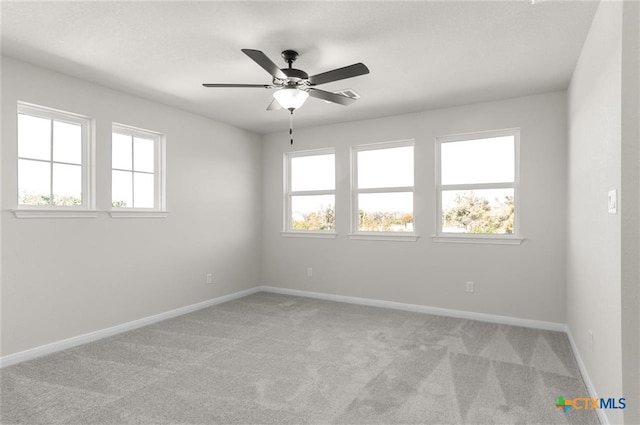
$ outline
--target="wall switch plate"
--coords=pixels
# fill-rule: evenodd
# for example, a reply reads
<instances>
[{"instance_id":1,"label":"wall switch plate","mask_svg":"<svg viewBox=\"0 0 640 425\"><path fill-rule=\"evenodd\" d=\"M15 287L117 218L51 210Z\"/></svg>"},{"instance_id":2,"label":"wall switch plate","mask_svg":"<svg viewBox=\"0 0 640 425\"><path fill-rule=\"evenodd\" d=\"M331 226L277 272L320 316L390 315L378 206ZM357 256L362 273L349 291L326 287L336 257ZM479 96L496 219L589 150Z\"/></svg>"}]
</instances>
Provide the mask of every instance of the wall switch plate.
<instances>
[{"instance_id":1,"label":"wall switch plate","mask_svg":"<svg viewBox=\"0 0 640 425\"><path fill-rule=\"evenodd\" d=\"M471 293L473 293L475 288L474 287L474 282L472 281L467 281L466 284L466 292Z\"/></svg>"},{"instance_id":2,"label":"wall switch plate","mask_svg":"<svg viewBox=\"0 0 640 425\"><path fill-rule=\"evenodd\" d=\"M617 212L617 193L616 189L612 189L614 190L609 190L608 195L608 212L611 214L616 214Z\"/></svg>"},{"instance_id":3,"label":"wall switch plate","mask_svg":"<svg viewBox=\"0 0 640 425\"><path fill-rule=\"evenodd\" d=\"M208 273L206 276L206 283L208 284L212 284L213 282L212 273Z\"/></svg>"},{"instance_id":4,"label":"wall switch plate","mask_svg":"<svg viewBox=\"0 0 640 425\"><path fill-rule=\"evenodd\" d=\"M313 275L313 269L310 267L308 267L307 270L307 277L312 277Z\"/></svg>"}]
</instances>

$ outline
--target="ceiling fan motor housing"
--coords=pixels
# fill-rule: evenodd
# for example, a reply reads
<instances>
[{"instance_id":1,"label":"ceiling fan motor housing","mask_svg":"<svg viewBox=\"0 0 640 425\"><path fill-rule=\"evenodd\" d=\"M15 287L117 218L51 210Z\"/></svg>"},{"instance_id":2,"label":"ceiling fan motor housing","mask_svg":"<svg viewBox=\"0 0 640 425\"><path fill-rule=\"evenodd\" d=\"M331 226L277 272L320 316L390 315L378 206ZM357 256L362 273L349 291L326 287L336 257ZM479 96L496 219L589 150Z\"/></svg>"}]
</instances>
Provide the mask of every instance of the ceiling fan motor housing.
<instances>
[{"instance_id":1,"label":"ceiling fan motor housing","mask_svg":"<svg viewBox=\"0 0 640 425\"><path fill-rule=\"evenodd\" d=\"M307 73L301 70L292 68L284 68L280 70L288 77L285 79L279 79L274 77L273 82L278 85L288 86L309 85L309 77Z\"/></svg>"},{"instance_id":2,"label":"ceiling fan motor housing","mask_svg":"<svg viewBox=\"0 0 640 425\"><path fill-rule=\"evenodd\" d=\"M288 77L285 79L281 79L274 77L273 83L287 87L296 87L302 85L309 85L309 77L307 73L298 69L292 68L292 63L298 58L298 52L291 50L284 50L281 54L286 63L289 65L288 68L284 68L280 70Z\"/></svg>"}]
</instances>

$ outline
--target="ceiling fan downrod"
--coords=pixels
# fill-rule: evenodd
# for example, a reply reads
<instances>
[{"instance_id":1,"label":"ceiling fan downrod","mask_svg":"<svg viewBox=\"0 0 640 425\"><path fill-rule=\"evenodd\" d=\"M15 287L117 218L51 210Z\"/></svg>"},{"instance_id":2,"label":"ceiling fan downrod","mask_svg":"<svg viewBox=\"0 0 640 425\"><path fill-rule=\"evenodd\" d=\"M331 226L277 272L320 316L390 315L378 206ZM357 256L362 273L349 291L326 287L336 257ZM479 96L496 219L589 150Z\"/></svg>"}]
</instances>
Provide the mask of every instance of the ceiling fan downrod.
<instances>
[{"instance_id":1,"label":"ceiling fan downrod","mask_svg":"<svg viewBox=\"0 0 640 425\"><path fill-rule=\"evenodd\" d=\"M296 60L298 56L298 52L297 52L293 50L285 50L281 52L281 55L286 63L288 63L289 70L290 69L292 68L292 63Z\"/></svg>"}]
</instances>

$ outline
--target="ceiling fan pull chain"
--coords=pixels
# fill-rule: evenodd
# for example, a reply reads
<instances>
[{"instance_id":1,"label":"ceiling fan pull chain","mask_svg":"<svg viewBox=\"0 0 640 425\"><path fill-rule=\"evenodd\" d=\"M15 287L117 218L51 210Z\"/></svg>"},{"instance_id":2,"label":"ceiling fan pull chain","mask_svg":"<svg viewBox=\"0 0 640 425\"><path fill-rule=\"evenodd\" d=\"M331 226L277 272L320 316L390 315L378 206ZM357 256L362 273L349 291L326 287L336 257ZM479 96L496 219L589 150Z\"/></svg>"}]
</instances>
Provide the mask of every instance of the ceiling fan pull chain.
<instances>
[{"instance_id":1,"label":"ceiling fan pull chain","mask_svg":"<svg viewBox=\"0 0 640 425\"><path fill-rule=\"evenodd\" d=\"M290 143L292 146L293 142L293 109L291 109L290 112Z\"/></svg>"}]
</instances>

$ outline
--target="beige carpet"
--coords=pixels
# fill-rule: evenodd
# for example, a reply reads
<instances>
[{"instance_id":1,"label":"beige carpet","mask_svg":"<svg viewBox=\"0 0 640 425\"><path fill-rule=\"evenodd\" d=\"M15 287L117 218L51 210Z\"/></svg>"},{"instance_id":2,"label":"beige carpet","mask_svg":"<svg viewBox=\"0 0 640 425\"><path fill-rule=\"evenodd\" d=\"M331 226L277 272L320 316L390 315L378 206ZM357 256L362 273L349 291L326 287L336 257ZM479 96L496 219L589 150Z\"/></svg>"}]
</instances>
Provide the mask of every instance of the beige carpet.
<instances>
[{"instance_id":1,"label":"beige carpet","mask_svg":"<svg viewBox=\"0 0 640 425\"><path fill-rule=\"evenodd\" d=\"M566 413L554 406L560 394L566 399L588 395L564 334L539 330L266 293L260 293L1 370L1 424L439 424L598 424L594 410L570 410Z\"/></svg>"}]
</instances>

